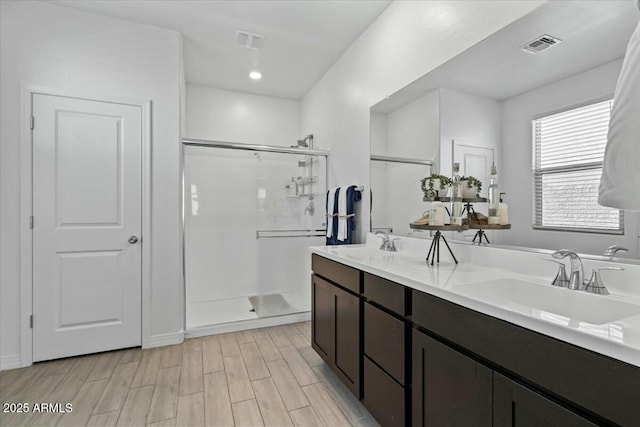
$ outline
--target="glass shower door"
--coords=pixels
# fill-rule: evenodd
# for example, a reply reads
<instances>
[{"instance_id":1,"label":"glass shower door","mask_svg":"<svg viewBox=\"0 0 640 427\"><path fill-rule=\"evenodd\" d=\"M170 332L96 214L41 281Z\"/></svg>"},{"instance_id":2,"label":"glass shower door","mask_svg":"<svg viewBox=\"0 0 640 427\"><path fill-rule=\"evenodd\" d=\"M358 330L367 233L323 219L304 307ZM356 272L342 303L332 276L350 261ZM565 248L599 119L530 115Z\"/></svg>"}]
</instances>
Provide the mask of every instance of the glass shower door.
<instances>
[{"instance_id":1,"label":"glass shower door","mask_svg":"<svg viewBox=\"0 0 640 427\"><path fill-rule=\"evenodd\" d=\"M310 266L311 256L307 249L310 245L324 245L325 217L326 170L326 157L318 155L306 155L283 153L262 152L258 156L256 206L257 211L258 293L251 301L258 317L268 317L309 311L311 307Z\"/></svg>"},{"instance_id":2,"label":"glass shower door","mask_svg":"<svg viewBox=\"0 0 640 427\"><path fill-rule=\"evenodd\" d=\"M186 325L188 329L223 323L253 319L257 318L247 297L258 294L257 276L258 250L256 235L257 226L255 189L257 176L257 156L255 152L222 148L185 146L184 157L185 201L184 208L186 304Z\"/></svg>"}]
</instances>

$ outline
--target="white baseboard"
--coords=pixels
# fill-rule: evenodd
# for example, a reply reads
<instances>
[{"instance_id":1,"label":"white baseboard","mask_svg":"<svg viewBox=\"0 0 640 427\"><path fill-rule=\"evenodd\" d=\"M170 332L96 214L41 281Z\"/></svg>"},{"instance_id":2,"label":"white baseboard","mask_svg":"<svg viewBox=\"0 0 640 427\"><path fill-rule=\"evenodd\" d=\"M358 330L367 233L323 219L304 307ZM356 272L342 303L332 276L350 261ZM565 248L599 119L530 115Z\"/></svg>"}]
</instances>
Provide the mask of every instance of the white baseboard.
<instances>
[{"instance_id":1,"label":"white baseboard","mask_svg":"<svg viewBox=\"0 0 640 427\"><path fill-rule=\"evenodd\" d=\"M160 347L164 346L178 344L183 343L185 335L184 331L180 331L178 332L158 335L154 335L149 338L148 345L144 347L147 348Z\"/></svg>"},{"instance_id":2,"label":"white baseboard","mask_svg":"<svg viewBox=\"0 0 640 427\"><path fill-rule=\"evenodd\" d=\"M12 369L21 368L20 356L19 354L14 355L0 356L0 371L8 370Z\"/></svg>"},{"instance_id":3,"label":"white baseboard","mask_svg":"<svg viewBox=\"0 0 640 427\"><path fill-rule=\"evenodd\" d=\"M187 338L192 338L225 333L234 332L251 329L261 328L299 322L307 321L311 319L311 312L305 312L288 315L253 319L241 321L205 326L188 329L186 333Z\"/></svg>"}]
</instances>

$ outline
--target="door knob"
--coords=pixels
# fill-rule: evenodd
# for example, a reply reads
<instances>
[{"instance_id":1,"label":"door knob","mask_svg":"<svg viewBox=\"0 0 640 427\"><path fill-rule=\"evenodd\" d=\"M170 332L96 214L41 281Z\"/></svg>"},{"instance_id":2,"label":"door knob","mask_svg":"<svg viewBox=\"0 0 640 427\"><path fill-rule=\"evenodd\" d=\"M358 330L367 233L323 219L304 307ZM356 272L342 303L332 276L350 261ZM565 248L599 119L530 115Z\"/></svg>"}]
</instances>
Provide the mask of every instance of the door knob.
<instances>
[{"instance_id":1,"label":"door knob","mask_svg":"<svg viewBox=\"0 0 640 427\"><path fill-rule=\"evenodd\" d=\"M128 238L128 242L131 244L134 244L138 242L138 237L134 235L133 235Z\"/></svg>"}]
</instances>

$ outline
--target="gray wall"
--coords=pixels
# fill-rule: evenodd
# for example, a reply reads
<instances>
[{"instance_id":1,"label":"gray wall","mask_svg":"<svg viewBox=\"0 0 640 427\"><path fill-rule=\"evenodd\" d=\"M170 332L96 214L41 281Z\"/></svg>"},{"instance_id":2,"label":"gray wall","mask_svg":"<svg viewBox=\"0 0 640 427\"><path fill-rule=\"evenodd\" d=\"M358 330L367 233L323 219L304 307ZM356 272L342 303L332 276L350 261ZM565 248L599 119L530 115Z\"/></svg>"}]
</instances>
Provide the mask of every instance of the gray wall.
<instances>
[{"instance_id":1,"label":"gray wall","mask_svg":"<svg viewBox=\"0 0 640 427\"><path fill-rule=\"evenodd\" d=\"M639 212L626 212L624 236L568 232L532 230L532 172L531 121L535 115L560 109L613 94L622 62L618 60L536 89L502 102L502 165L501 186L508 194L506 201L509 206L509 217L513 226L510 231L501 233L499 243L548 249L569 248L580 252L599 254L608 246L614 244L622 244L632 251L626 256L639 258Z\"/></svg>"}]
</instances>

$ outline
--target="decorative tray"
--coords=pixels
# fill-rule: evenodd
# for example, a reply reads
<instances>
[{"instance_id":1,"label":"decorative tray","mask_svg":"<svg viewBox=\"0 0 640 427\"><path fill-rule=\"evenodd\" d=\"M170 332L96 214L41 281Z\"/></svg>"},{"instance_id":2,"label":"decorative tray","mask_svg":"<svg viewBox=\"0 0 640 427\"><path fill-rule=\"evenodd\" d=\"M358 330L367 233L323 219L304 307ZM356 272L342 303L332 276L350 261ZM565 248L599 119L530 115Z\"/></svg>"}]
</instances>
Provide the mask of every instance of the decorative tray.
<instances>
[{"instance_id":1,"label":"decorative tray","mask_svg":"<svg viewBox=\"0 0 640 427\"><path fill-rule=\"evenodd\" d=\"M410 229L425 230L429 230L452 231L464 231L470 228L466 225L455 225L447 224L443 226L423 225L410 224Z\"/></svg>"},{"instance_id":2,"label":"decorative tray","mask_svg":"<svg viewBox=\"0 0 640 427\"><path fill-rule=\"evenodd\" d=\"M453 198L449 197L423 197L423 201L428 202L438 201L443 202L451 202ZM487 198L477 197L479 198L462 198L462 202L465 203L482 203L487 202Z\"/></svg>"},{"instance_id":3,"label":"decorative tray","mask_svg":"<svg viewBox=\"0 0 640 427\"><path fill-rule=\"evenodd\" d=\"M492 230L496 230L511 229L511 224L502 225L494 224L475 224L471 223L473 224L468 224L468 228L473 229Z\"/></svg>"}]
</instances>

